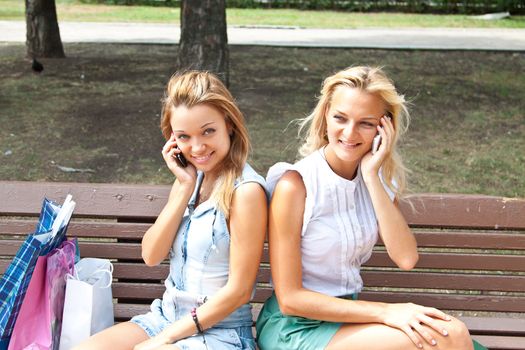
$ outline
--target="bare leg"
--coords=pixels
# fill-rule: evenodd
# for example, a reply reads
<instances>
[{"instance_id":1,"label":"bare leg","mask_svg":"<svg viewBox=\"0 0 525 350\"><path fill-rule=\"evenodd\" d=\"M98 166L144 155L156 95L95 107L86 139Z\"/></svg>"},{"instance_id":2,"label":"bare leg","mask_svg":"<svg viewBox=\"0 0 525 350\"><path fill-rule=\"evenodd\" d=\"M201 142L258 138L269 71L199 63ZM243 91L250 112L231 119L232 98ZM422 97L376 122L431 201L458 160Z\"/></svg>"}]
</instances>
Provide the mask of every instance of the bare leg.
<instances>
[{"instance_id":1,"label":"bare leg","mask_svg":"<svg viewBox=\"0 0 525 350\"><path fill-rule=\"evenodd\" d=\"M370 324L346 324L341 327L331 340L325 350L354 349L352 350L408 350L412 349L417 350L418 348L405 333L400 330L381 324L372 323ZM443 326L449 332L449 336L444 336L429 328L424 326L437 342L437 345L433 346L427 342L420 338L424 350L472 350L473 348L471 339L467 329L463 323L453 317L452 321L439 321Z\"/></svg>"},{"instance_id":2,"label":"bare leg","mask_svg":"<svg viewBox=\"0 0 525 350\"><path fill-rule=\"evenodd\" d=\"M143 329L134 323L128 322L124 322L106 329L105 330L94 335L84 342L73 348L75 350L104 350L108 349L115 350L132 350L134 346L150 338Z\"/></svg>"}]
</instances>

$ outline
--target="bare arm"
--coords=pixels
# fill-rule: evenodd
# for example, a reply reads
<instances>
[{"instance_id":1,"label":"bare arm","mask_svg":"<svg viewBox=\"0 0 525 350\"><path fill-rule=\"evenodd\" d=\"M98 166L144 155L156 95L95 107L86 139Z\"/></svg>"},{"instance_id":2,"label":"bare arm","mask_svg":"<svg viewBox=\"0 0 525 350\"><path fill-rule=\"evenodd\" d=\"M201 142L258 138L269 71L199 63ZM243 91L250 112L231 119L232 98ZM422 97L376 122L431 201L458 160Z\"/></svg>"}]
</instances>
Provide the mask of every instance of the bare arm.
<instances>
[{"instance_id":1,"label":"bare arm","mask_svg":"<svg viewBox=\"0 0 525 350\"><path fill-rule=\"evenodd\" d=\"M167 203L157 218L155 222L147 231L143 237L142 242L142 256L147 266L154 266L159 264L165 259L168 254L179 227L183 215L193 191L193 186L180 184L177 179L172 187L169 198Z\"/></svg>"},{"instance_id":2,"label":"bare arm","mask_svg":"<svg viewBox=\"0 0 525 350\"><path fill-rule=\"evenodd\" d=\"M167 166L177 179L172 186L167 204L166 204L155 222L147 231L143 237L142 244L142 256L147 266L154 266L160 264L167 256L177 232L186 207L195 187L197 174L194 166L190 164L183 168L178 165L174 157L175 154L180 152L176 146L175 136L173 134L170 139L166 142L162 150L162 154Z\"/></svg>"},{"instance_id":3,"label":"bare arm","mask_svg":"<svg viewBox=\"0 0 525 350\"><path fill-rule=\"evenodd\" d=\"M419 341L414 332L420 333L430 344L433 338L420 326L423 322L441 333L445 332L435 323L434 318L450 320L447 315L436 309L413 304L391 304L376 302L347 300L330 296L304 288L302 284L301 243L301 235L302 221L305 205L306 191L301 177L296 171L289 171L281 178L275 189L269 211L269 232L270 258L273 282L280 309L283 314L325 321L351 323L381 323L401 330L407 334L417 345Z\"/></svg>"},{"instance_id":4,"label":"bare arm","mask_svg":"<svg viewBox=\"0 0 525 350\"><path fill-rule=\"evenodd\" d=\"M288 171L280 180L275 189L269 212L269 230L270 260L272 268L272 277L277 298L282 312L286 314L320 320L336 322L354 322L361 323L378 321L385 304L362 301L350 301L330 296L306 289L302 285L301 240L302 219L305 205L306 191L301 177L296 171Z\"/></svg>"},{"instance_id":5,"label":"bare arm","mask_svg":"<svg viewBox=\"0 0 525 350\"><path fill-rule=\"evenodd\" d=\"M415 238L408 226L397 205L397 200L392 202L385 190L378 176L368 181L365 181L370 194L378 222L379 228L379 232L387 250L389 256L396 265L402 269L409 270L413 268L418 261L417 244Z\"/></svg>"},{"instance_id":6,"label":"bare arm","mask_svg":"<svg viewBox=\"0 0 525 350\"><path fill-rule=\"evenodd\" d=\"M397 206L397 202L392 202L389 197L379 177L379 170L388 153L391 152L392 142L395 132L393 125L390 120L386 118L382 118L381 123L383 127L378 129L382 139L381 145L378 151L373 156L370 152L362 158L361 166L363 178L370 195L379 226L379 232L387 250L389 256L396 265L402 269L409 270L413 268L418 261L417 245L416 240Z\"/></svg>"},{"instance_id":7,"label":"bare arm","mask_svg":"<svg viewBox=\"0 0 525 350\"><path fill-rule=\"evenodd\" d=\"M207 329L225 318L235 310L250 300L251 294L255 281L262 253L267 222L267 200L263 189L258 183L247 183L238 187L234 193L230 214L230 265L229 276L227 284L205 303L197 309L198 318L204 329ZM144 343L135 349L152 349L162 344L167 344L192 335L196 333L196 328L190 314L170 326L158 336ZM147 344L153 344L150 348Z\"/></svg>"}]
</instances>

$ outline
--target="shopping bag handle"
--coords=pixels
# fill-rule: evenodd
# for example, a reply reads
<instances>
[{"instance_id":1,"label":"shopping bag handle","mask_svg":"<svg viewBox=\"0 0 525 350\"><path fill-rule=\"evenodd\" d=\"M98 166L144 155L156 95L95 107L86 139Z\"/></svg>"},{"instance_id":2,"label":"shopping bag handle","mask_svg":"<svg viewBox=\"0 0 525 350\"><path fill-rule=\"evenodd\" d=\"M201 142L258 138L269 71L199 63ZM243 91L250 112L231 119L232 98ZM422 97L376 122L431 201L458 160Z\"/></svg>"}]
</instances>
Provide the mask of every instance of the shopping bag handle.
<instances>
[{"instance_id":1,"label":"shopping bag handle","mask_svg":"<svg viewBox=\"0 0 525 350\"><path fill-rule=\"evenodd\" d=\"M105 273L109 274L109 282L106 286L100 287L106 289L107 288L111 287L112 284L113 264L109 263L109 268L102 268L98 269L91 273L90 277L99 273ZM70 274L69 273L65 275L65 279L72 279L81 281L80 277L79 279L77 268L76 270L75 268L74 275Z\"/></svg>"},{"instance_id":2,"label":"shopping bag handle","mask_svg":"<svg viewBox=\"0 0 525 350\"><path fill-rule=\"evenodd\" d=\"M59 230L68 223L71 217L76 204L72 199L72 195L68 194L52 225L52 233L50 238L55 237Z\"/></svg>"}]
</instances>

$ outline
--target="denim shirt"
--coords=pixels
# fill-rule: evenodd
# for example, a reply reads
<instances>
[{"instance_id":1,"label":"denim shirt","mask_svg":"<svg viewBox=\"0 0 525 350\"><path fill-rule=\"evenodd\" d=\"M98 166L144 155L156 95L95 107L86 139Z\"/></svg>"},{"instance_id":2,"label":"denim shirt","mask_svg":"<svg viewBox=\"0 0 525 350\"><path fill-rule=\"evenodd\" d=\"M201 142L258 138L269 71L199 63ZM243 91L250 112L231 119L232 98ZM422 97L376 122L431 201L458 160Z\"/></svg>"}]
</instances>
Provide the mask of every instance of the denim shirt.
<instances>
[{"instance_id":1,"label":"denim shirt","mask_svg":"<svg viewBox=\"0 0 525 350\"><path fill-rule=\"evenodd\" d=\"M212 200L208 200L195 207L197 196L204 177L203 172L198 172L196 186L184 214L170 252L170 273L165 282L166 288L162 302L164 313L170 321L175 321L189 314L192 308L201 305L227 283L229 274L230 235L225 217L223 213ZM226 318L214 326L220 328L231 328L252 325L251 305L248 303L238 308ZM258 183L265 189L265 179L256 173L250 165L246 164L240 177L235 182L235 188L245 183L252 182Z\"/></svg>"}]
</instances>

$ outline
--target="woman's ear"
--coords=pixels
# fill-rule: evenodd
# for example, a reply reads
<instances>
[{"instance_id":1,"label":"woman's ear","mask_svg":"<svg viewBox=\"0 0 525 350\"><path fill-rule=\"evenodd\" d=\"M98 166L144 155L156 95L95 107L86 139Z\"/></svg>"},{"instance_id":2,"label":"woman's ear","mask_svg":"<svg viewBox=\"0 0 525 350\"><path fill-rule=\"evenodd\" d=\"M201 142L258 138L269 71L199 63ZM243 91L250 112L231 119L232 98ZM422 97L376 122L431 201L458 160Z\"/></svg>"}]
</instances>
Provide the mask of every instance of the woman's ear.
<instances>
[{"instance_id":1,"label":"woman's ear","mask_svg":"<svg viewBox=\"0 0 525 350\"><path fill-rule=\"evenodd\" d=\"M227 128L227 131L230 137L231 138L232 138L234 133L234 129L233 126L229 120L228 120L226 124Z\"/></svg>"}]
</instances>

